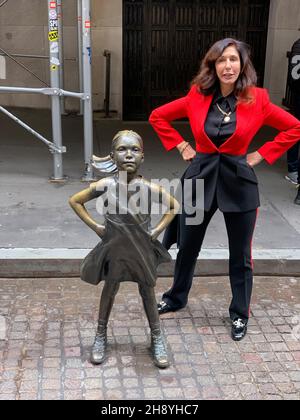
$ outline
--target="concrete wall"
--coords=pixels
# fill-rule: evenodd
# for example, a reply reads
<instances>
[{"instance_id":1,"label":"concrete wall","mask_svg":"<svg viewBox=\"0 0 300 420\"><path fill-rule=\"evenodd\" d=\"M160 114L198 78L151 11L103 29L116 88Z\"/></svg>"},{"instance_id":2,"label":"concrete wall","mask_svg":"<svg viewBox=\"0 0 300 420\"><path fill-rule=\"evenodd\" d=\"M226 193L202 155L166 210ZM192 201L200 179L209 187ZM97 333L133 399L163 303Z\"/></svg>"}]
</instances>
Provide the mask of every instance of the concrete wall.
<instances>
[{"instance_id":1,"label":"concrete wall","mask_svg":"<svg viewBox=\"0 0 300 420\"><path fill-rule=\"evenodd\" d=\"M17 53L47 55L48 53L47 39L46 35L47 31L46 25L47 21L47 8L44 2L37 0L19 0L16 8L16 1L9 0L5 5L0 8L0 47L10 53ZM0 85L15 86L39 87L43 85L36 79L20 67L15 64L12 60L6 58L6 67L7 79L0 81ZM39 96L18 94L16 95L6 94L8 95L1 94L1 104L16 106L25 106L34 107L39 106L43 107L48 106L48 98ZM44 60L40 60L25 58L19 60L34 72L43 80L49 83L48 68Z\"/></svg>"},{"instance_id":2,"label":"concrete wall","mask_svg":"<svg viewBox=\"0 0 300 420\"><path fill-rule=\"evenodd\" d=\"M104 49L109 49L112 53L112 60L111 109L118 110L120 116L122 112L122 0L91 0L92 8L93 83L93 102L95 110L103 108L105 73L105 60L103 56ZM286 53L291 47L294 41L300 37L300 0L271 0L264 85L269 89L271 98L275 103L280 104L285 92L287 69L287 62ZM48 55L47 26L47 13L46 0L9 0L0 10L0 47L11 53L22 53ZM64 22L65 80L65 89L78 91L77 47L76 0L63 0ZM42 83L10 60L6 58L7 72L7 80L0 80L0 85L41 87ZM0 101L3 105L38 107L49 107L49 98L35 95L7 95L1 94ZM23 58L19 60L27 66L42 79L49 84L48 60ZM68 98L66 102L67 110L78 109L78 100Z\"/></svg>"},{"instance_id":3,"label":"concrete wall","mask_svg":"<svg viewBox=\"0 0 300 420\"><path fill-rule=\"evenodd\" d=\"M280 106L285 93L288 65L288 60L286 56L287 51L290 51L293 43L300 38L300 0L271 0L270 8L269 23L265 71L264 86L269 89L271 100Z\"/></svg>"},{"instance_id":4,"label":"concrete wall","mask_svg":"<svg viewBox=\"0 0 300 420\"><path fill-rule=\"evenodd\" d=\"M92 37L93 59L93 104L95 110L103 108L105 75L105 60L103 56L104 49L109 49L112 53L111 64L112 68L111 109L117 109L120 113L122 106L122 0L92 0ZM10 53L18 53L44 55L48 55L49 46L47 39L48 26L47 19L47 0L9 0L0 10L0 47ZM63 0L65 73L65 90L79 91L78 83L77 46L77 0ZM0 80L0 86L16 86L39 87L44 86L41 82L16 64L12 60L6 58L6 80ZM1 94L0 101L1 105L33 107L49 107L50 103L49 98L39 95L15 94ZM44 81L49 84L49 63L47 59L17 58ZM77 100L68 98L65 105L68 110L77 109L79 105Z\"/></svg>"}]
</instances>

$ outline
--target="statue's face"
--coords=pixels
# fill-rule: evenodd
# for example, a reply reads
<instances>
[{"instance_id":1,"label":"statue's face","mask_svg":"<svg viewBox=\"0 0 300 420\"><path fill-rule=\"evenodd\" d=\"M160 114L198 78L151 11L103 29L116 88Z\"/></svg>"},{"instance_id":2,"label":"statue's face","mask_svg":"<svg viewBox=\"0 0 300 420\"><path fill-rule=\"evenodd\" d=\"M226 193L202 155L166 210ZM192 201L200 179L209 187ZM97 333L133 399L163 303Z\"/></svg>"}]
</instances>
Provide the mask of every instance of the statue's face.
<instances>
[{"instance_id":1,"label":"statue's face","mask_svg":"<svg viewBox=\"0 0 300 420\"><path fill-rule=\"evenodd\" d=\"M142 147L138 139L133 136L122 136L115 142L114 147L112 153L112 157L115 162L117 166L118 170L123 171L130 173L135 173L143 161L144 159L144 155Z\"/></svg>"}]
</instances>

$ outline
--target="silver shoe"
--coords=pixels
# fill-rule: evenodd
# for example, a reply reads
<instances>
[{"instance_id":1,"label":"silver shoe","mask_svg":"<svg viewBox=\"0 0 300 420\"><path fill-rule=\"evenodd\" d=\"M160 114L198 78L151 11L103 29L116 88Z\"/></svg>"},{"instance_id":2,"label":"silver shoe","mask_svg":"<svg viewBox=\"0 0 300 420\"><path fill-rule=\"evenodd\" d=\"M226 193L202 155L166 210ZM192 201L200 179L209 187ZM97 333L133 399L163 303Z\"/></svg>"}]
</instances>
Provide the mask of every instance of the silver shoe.
<instances>
[{"instance_id":1,"label":"silver shoe","mask_svg":"<svg viewBox=\"0 0 300 420\"><path fill-rule=\"evenodd\" d=\"M104 331L96 334L95 340L91 350L91 353L90 360L92 364L99 364L103 363L106 357L107 341L107 335L106 330Z\"/></svg>"},{"instance_id":2,"label":"silver shoe","mask_svg":"<svg viewBox=\"0 0 300 420\"><path fill-rule=\"evenodd\" d=\"M167 352L165 343L162 334L160 330L156 330L151 332L151 349L153 357L154 363L157 367L162 368L166 368L170 366L170 365Z\"/></svg>"}]
</instances>

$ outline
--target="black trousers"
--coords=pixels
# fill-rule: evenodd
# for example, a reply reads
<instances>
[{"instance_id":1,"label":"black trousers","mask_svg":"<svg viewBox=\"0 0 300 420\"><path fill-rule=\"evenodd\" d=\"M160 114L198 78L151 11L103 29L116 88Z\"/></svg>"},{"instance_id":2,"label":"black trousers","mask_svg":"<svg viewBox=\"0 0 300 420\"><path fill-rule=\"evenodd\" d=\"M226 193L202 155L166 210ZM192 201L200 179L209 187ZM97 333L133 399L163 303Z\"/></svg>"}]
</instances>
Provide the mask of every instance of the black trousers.
<instances>
[{"instance_id":1,"label":"black trousers","mask_svg":"<svg viewBox=\"0 0 300 420\"><path fill-rule=\"evenodd\" d=\"M241 212L223 213L227 231L229 243L229 272L232 294L232 299L229 310L230 319L241 318L246 321L249 317L251 293L252 293L253 277L251 248L257 213L257 209L246 212ZM204 238L207 228L211 219L218 207L216 199L215 199L210 211L204 213L204 218L202 223L198 225L185 225L185 214L180 215L180 230L179 249L176 261L174 278L174 282L170 290L163 294L163 298L168 304L176 308L182 308L187 304L188 296L192 283L195 266Z\"/></svg>"},{"instance_id":2,"label":"black trousers","mask_svg":"<svg viewBox=\"0 0 300 420\"><path fill-rule=\"evenodd\" d=\"M300 139L298 143L297 143L288 150L287 153L288 172L294 172L298 171L298 182L300 185L300 154L299 156L300 148ZM296 94L294 98L293 105L293 113L297 119L300 119L300 94Z\"/></svg>"},{"instance_id":3,"label":"black trousers","mask_svg":"<svg viewBox=\"0 0 300 420\"><path fill-rule=\"evenodd\" d=\"M288 172L297 172L298 170L298 182L300 182L300 174L299 170L300 162L299 152L300 148L300 141L297 143L288 150L287 153Z\"/></svg>"}]
</instances>

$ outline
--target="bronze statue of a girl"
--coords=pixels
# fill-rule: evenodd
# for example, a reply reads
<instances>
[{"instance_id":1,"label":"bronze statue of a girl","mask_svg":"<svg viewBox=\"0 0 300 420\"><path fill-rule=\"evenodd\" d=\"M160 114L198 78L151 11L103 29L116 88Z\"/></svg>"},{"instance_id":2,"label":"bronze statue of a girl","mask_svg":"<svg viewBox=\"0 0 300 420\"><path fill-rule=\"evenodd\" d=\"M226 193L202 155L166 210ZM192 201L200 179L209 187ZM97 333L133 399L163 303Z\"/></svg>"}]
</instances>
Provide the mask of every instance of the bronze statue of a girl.
<instances>
[{"instance_id":1,"label":"bronze statue of a girl","mask_svg":"<svg viewBox=\"0 0 300 420\"><path fill-rule=\"evenodd\" d=\"M89 283L98 284L101 280L105 281L101 297L96 337L91 352L91 363L100 364L105 360L107 343L107 325L112 306L121 281L133 281L137 283L151 331L151 348L155 365L162 369L169 366L168 355L161 331L154 290L157 267L161 262L169 261L170 256L157 239L159 235L173 219L179 208L178 202L160 186L148 181L137 173L138 169L144 158L142 138L133 131L124 130L117 133L112 142L112 146L110 167L116 170L115 174L91 184L89 188L77 193L70 198L69 203L76 213L89 227L95 231L102 240L86 257L81 266L81 279ZM99 224L90 216L85 207L85 203L98 197L106 209L104 225ZM155 196L158 202L166 204L168 209L155 228L151 229L150 221L151 203Z\"/></svg>"}]
</instances>

